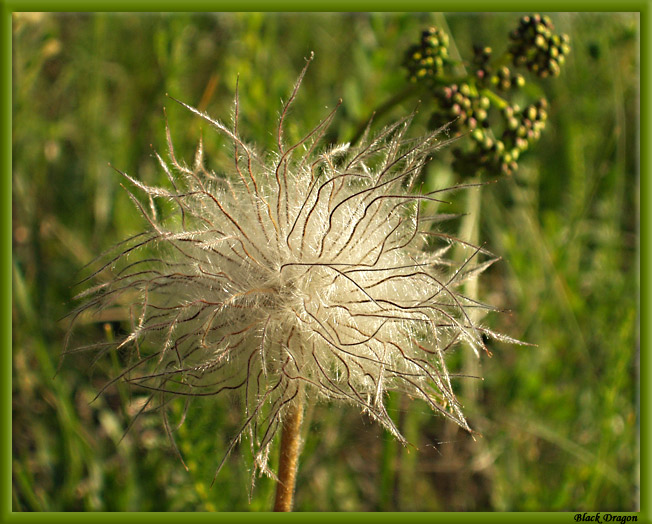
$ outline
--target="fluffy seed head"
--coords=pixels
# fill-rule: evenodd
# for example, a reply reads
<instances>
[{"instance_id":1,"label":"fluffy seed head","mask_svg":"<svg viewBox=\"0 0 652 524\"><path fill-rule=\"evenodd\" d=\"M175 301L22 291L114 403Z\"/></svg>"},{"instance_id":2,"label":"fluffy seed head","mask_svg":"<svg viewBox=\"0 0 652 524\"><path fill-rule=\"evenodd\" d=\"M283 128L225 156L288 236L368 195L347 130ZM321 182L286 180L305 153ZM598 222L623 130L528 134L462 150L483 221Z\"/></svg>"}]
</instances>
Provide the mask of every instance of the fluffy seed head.
<instances>
[{"instance_id":1,"label":"fluffy seed head","mask_svg":"<svg viewBox=\"0 0 652 524\"><path fill-rule=\"evenodd\" d=\"M319 144L336 111L330 113L296 144L286 145L283 134L286 115L306 71L305 67L279 117L276 152L260 157L238 134L238 96L231 128L186 105L233 143L233 166L225 176L205 170L201 143L191 168L176 159L168 131L169 162L157 157L168 179L168 187L152 187L123 174L146 198L131 197L148 224L148 229L122 243L93 276L110 272L111 278L79 295L86 300L74 316L118 305L128 310L132 329L123 339L93 347L104 351L133 348L133 361L117 378L150 392L164 409L169 396L207 396L235 390L243 395L242 429L233 442L248 433L258 469L268 473L267 460L271 443L288 408L296 401L337 400L357 406L405 442L385 409L386 393L393 389L424 400L436 411L470 430L453 391L444 356L457 343L466 342L476 351L484 347L480 334L488 331L473 324L467 309L480 305L460 294L459 283L475 276L493 260L478 264L475 259L482 250L460 243L469 250L467 261L456 265L446 257L456 240L431 228L434 217L422 214L425 201L440 202L441 194L453 187L427 193L414 191L416 178L431 153L441 145L436 133L414 139L405 138L412 116L406 117L371 137L368 130L356 146L345 144L324 149ZM155 200L169 201L177 211L168 216L158 217Z\"/></svg>"}]
</instances>

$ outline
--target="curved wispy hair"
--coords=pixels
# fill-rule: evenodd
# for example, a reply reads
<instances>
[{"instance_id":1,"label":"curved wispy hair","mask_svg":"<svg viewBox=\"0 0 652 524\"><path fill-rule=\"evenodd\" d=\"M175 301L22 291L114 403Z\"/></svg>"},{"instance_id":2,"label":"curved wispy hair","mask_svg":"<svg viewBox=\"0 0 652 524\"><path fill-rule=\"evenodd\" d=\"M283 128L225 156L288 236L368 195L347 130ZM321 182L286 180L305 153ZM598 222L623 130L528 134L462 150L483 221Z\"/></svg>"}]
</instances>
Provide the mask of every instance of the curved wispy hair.
<instances>
[{"instance_id":1,"label":"curved wispy hair","mask_svg":"<svg viewBox=\"0 0 652 524\"><path fill-rule=\"evenodd\" d=\"M169 433L166 405L175 396L201 397L237 390L243 397L242 427L228 450L248 433L257 470L273 475L267 466L270 446L288 408L297 401L342 401L358 407L389 430L401 443L406 442L386 411L387 391L394 390L426 401L432 409L470 431L452 387L445 361L446 352L463 341L476 351L485 349L481 336L494 334L474 323L468 310L484 306L460 293L460 283L474 277L493 261L484 250L430 228L441 216L422 216L423 202L441 202L440 195L461 186L424 193L415 191L417 177L433 152L444 144L437 133L411 139L405 137L414 114L395 122L372 137L368 129L358 144L318 149L337 107L294 146L284 143L284 122L307 68L307 63L280 115L277 131L277 150L261 158L239 135L237 86L232 128L183 103L233 143L233 167L227 175L216 175L204 167L201 141L192 168L176 159L168 127L169 164L157 155L170 187L152 187L123 174L145 197L144 201L129 193L149 228L118 245L89 279L110 271L110 279L78 295L85 302L73 313L74 319L117 305L129 311L131 330L123 339L94 346L102 354L127 347L133 350L132 362L115 378L151 392L149 405L160 406ZM466 261L456 264L448 255L453 244L468 248ZM155 200L169 201L176 211L162 219L157 216Z\"/></svg>"}]
</instances>

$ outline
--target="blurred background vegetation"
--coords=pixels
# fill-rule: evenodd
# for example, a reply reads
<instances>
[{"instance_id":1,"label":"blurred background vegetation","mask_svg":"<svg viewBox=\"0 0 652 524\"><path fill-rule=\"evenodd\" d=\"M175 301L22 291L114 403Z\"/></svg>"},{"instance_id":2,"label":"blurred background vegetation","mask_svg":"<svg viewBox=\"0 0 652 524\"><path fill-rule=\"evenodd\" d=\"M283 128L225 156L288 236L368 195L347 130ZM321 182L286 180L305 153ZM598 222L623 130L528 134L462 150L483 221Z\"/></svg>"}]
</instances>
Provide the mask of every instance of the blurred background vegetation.
<instances>
[{"instance_id":1,"label":"blurred background vegetation","mask_svg":"<svg viewBox=\"0 0 652 524\"><path fill-rule=\"evenodd\" d=\"M214 472L241 420L236 405L228 397L197 401L175 437L190 471L174 455L158 415L143 416L124 434L142 402L142 393L114 386L91 402L118 364L114 359L92 363L92 356L66 359L56 374L67 325L62 319L73 307L83 266L113 244L144 226L109 163L150 183L162 179L150 146L165 153L165 106L177 150L189 159L201 133L205 140L209 166L218 170L226 154L220 137L168 97L167 93L229 122L237 74L240 80L242 134L263 147L272 146L278 112L311 50L316 56L289 117L288 133L295 138L313 127L342 96L344 101L327 139L349 141L361 121L407 85L402 55L428 25L437 25L449 33L452 43L468 61L474 42L504 50L519 13L483 14L51 14L25 13L13 17L13 510L17 511L106 510L159 511L270 510L275 483L260 478L249 500L248 445L239 446L211 487ZM502 511L593 510L636 510L639 506L639 291L638 240L639 20L637 14L550 14L558 30L570 34L572 51L559 79L531 80L550 100L549 121L541 140L523 158L516 174L481 189L476 239L503 259L481 277L479 295L486 302L511 311L485 319L493 329L536 345L532 348L492 343L493 356L475 364L485 381L457 384L471 426L483 435L477 440L431 412L426 405L396 396L389 399L392 415L414 447L404 449L354 409L345 406L313 405L298 477L296 510ZM465 179L450 169L450 152L442 152L428 170L428 184L438 187ZM81 340L102 340L109 327L98 322L80 327ZM413 110L417 97L395 106L377 125ZM421 96L421 112L412 133L424 132L428 118L428 96ZM450 209L464 211L469 192L460 194ZM463 365L472 353L463 349L453 356ZM455 235L459 223L442 226Z\"/></svg>"}]
</instances>

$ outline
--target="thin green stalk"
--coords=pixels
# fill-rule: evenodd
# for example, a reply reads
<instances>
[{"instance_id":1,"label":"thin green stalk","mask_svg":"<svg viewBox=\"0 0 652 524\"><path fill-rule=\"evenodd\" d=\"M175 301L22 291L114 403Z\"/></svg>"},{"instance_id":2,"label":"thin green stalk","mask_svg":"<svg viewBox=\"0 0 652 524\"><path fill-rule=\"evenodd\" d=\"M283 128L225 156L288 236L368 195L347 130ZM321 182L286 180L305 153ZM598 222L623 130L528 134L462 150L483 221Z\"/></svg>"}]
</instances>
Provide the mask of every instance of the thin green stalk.
<instances>
[{"instance_id":1,"label":"thin green stalk","mask_svg":"<svg viewBox=\"0 0 652 524\"><path fill-rule=\"evenodd\" d=\"M468 191L467 212L461 225L460 237L466 240L473 245L478 245L479 241L479 222L481 210L482 196L482 188L481 186ZM478 394L478 384L475 380L464 381L464 400L470 404L475 404ZM471 376L480 376L480 362L474 355L468 354L470 356L464 360L464 374ZM465 295L473 301L479 301L478 279L473 279L465 284ZM472 309L468 311L471 321L475 323L478 319L479 310ZM470 184L482 183L482 181L478 175Z\"/></svg>"}]
</instances>

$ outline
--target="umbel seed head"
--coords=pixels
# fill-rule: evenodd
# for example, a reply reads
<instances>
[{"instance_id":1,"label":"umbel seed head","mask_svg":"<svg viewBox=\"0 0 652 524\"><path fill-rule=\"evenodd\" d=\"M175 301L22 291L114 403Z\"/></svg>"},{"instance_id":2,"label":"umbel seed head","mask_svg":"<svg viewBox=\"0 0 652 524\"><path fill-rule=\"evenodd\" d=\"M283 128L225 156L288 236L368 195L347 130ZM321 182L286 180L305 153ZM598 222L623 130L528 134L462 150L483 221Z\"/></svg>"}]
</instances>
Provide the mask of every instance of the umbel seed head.
<instances>
[{"instance_id":1,"label":"umbel seed head","mask_svg":"<svg viewBox=\"0 0 652 524\"><path fill-rule=\"evenodd\" d=\"M424 202L441 202L440 195L453 187L425 193L415 192L416 179L431 154L443 144L436 133L412 139L406 137L413 114L370 136L369 128L358 144L319 147L337 107L296 144L286 144L283 134L286 117L308 67L307 63L281 112L276 133L277 150L260 157L239 134L237 86L232 128L189 106L182 104L232 141L234 159L228 175L218 175L205 169L201 142L192 167L176 159L168 129L169 162L156 155L168 180L167 186L149 186L127 174L123 175L145 198L129 194L148 227L119 246L90 278L110 271L110 279L78 295L85 300L73 318L117 305L129 311L132 325L124 338L94 346L99 352L132 349L132 361L116 378L151 393L151 406L158 406L164 415L171 396L202 397L234 392L242 396L242 426L228 451L244 436L248 436L255 456L255 471L268 472L269 449L286 413L294 402L340 401L360 408L405 443L384 406L388 391L399 391L428 403L432 409L470 431L452 387L444 357L455 346L464 341L477 352L484 347L482 336L494 334L474 323L468 311L483 306L461 294L459 284L474 277L494 260L483 250L430 228L436 217L423 215ZM455 243L467 249L468 258L457 266L447 255ZM157 217L155 200L167 201L176 210L169 216Z\"/></svg>"}]
</instances>

